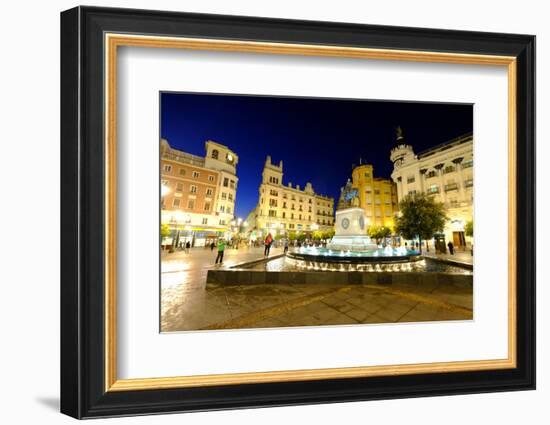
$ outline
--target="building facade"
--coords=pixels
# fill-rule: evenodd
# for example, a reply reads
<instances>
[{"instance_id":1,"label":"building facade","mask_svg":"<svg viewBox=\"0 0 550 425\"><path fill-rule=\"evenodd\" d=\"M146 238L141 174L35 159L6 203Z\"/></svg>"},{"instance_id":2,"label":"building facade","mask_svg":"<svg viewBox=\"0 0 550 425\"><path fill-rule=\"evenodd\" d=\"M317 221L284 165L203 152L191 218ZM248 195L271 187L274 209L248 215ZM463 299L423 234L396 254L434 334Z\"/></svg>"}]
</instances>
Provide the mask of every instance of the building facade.
<instances>
[{"instance_id":1,"label":"building facade","mask_svg":"<svg viewBox=\"0 0 550 425\"><path fill-rule=\"evenodd\" d=\"M334 223L334 198L315 193L311 183L307 183L302 190L299 185L293 187L291 182L283 186L283 160L278 165L271 162L271 156L267 156L262 174L262 181L259 188L259 198L256 208L247 219L251 231L255 231L258 237L267 235L270 231L273 235L286 235L290 232L328 231L333 229Z\"/></svg>"},{"instance_id":2,"label":"building facade","mask_svg":"<svg viewBox=\"0 0 550 425\"><path fill-rule=\"evenodd\" d=\"M421 193L426 193L445 205L449 219L444 231L444 244L451 241L457 249L466 249L467 239L465 233L465 226L467 222L473 219L473 134L467 134L444 143L419 153L415 153L413 147L406 143L402 131L398 129L396 141L389 157L395 166L391 176L397 187L397 197L399 201L408 194Z\"/></svg>"},{"instance_id":3,"label":"building facade","mask_svg":"<svg viewBox=\"0 0 550 425\"><path fill-rule=\"evenodd\" d=\"M365 212L367 226L373 225L390 227L393 231L394 223L394 218L398 211L397 202L398 204L396 185L389 179L374 177L374 172L372 164L361 164L353 168L352 175L352 187L357 190L359 201L359 205Z\"/></svg>"},{"instance_id":4,"label":"building facade","mask_svg":"<svg viewBox=\"0 0 550 425\"><path fill-rule=\"evenodd\" d=\"M184 244L188 241L194 246L202 246L221 236L229 237L230 223L234 215L234 209L238 179L236 175L236 166L238 162L238 156L227 147L211 140L205 142L205 157L197 156L172 148L166 139L161 139L160 145L161 187L161 223L170 226L172 235L164 240L164 244L172 244L175 237L180 244Z\"/></svg>"}]
</instances>

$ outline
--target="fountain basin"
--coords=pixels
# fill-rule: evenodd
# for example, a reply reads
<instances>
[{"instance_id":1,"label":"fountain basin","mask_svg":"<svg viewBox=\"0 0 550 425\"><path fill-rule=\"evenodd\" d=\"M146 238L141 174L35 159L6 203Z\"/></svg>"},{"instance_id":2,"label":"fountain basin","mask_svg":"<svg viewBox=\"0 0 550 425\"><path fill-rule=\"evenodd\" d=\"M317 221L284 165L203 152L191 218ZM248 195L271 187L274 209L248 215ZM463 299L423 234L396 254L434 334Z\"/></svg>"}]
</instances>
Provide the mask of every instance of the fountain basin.
<instances>
[{"instance_id":1,"label":"fountain basin","mask_svg":"<svg viewBox=\"0 0 550 425\"><path fill-rule=\"evenodd\" d=\"M422 259L418 251L402 248L390 248L392 247L358 250L336 250L328 248L323 248L309 247L307 248L301 248L295 251L288 252L287 256L293 260L297 260L316 263L356 264L383 264L408 263L418 261Z\"/></svg>"}]
</instances>

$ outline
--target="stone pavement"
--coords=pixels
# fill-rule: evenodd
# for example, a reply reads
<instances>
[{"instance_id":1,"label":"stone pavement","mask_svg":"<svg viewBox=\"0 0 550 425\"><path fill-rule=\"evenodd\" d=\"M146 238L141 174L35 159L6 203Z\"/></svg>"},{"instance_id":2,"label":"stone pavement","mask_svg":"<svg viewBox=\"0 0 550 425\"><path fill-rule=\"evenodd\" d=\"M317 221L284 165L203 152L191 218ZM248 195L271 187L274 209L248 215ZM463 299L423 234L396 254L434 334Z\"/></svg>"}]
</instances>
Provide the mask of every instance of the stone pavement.
<instances>
[{"instance_id":1,"label":"stone pavement","mask_svg":"<svg viewBox=\"0 0 550 425\"><path fill-rule=\"evenodd\" d=\"M469 264L473 264L473 257L470 253L469 248L467 251L463 251L455 252L454 255L446 254L436 254L432 251L428 252L423 251L423 255L429 257L437 258L452 261Z\"/></svg>"},{"instance_id":2,"label":"stone pavement","mask_svg":"<svg viewBox=\"0 0 550 425\"><path fill-rule=\"evenodd\" d=\"M162 262L161 326L162 332L197 330L353 324L450 320L471 320L473 316L473 288L469 285L445 284L414 284L371 285L295 284L227 285L205 284L208 269L214 267L216 252L195 247L188 255L182 252L165 255ZM238 250L226 249L224 267L264 257L262 248L242 248ZM273 249L272 255L278 254L281 250Z\"/></svg>"}]
</instances>

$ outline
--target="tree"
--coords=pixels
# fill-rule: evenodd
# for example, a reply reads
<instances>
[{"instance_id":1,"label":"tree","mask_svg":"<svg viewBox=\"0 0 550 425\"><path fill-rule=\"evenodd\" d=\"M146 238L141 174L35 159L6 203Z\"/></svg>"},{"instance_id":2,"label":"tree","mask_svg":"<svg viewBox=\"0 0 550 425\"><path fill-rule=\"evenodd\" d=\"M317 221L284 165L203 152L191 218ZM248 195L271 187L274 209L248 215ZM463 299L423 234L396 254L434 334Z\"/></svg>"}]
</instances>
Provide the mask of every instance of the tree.
<instances>
[{"instance_id":1,"label":"tree","mask_svg":"<svg viewBox=\"0 0 550 425\"><path fill-rule=\"evenodd\" d=\"M312 239L318 241L322 239L323 239L323 232L319 230L314 230L312 234Z\"/></svg>"},{"instance_id":2,"label":"tree","mask_svg":"<svg viewBox=\"0 0 550 425\"><path fill-rule=\"evenodd\" d=\"M161 246L165 238L171 235L171 231L168 225L169 224L161 224L160 232L161 240Z\"/></svg>"},{"instance_id":3,"label":"tree","mask_svg":"<svg viewBox=\"0 0 550 425\"><path fill-rule=\"evenodd\" d=\"M328 231L324 231L322 235L322 238L327 240L332 238L335 234L335 231L333 230L326 230Z\"/></svg>"},{"instance_id":4,"label":"tree","mask_svg":"<svg viewBox=\"0 0 550 425\"><path fill-rule=\"evenodd\" d=\"M467 222L465 226L465 235L473 238L474 226L473 220L471 220Z\"/></svg>"},{"instance_id":5,"label":"tree","mask_svg":"<svg viewBox=\"0 0 550 425\"><path fill-rule=\"evenodd\" d=\"M294 231L290 231L288 235L289 240L292 241L296 240L297 236L296 237L296 232Z\"/></svg>"},{"instance_id":6,"label":"tree","mask_svg":"<svg viewBox=\"0 0 550 425\"><path fill-rule=\"evenodd\" d=\"M383 240L385 245L385 239L390 236L391 236L392 232L392 230L387 226L382 226L372 225L368 228L367 233L370 238L375 239L376 243L378 244Z\"/></svg>"},{"instance_id":7,"label":"tree","mask_svg":"<svg viewBox=\"0 0 550 425\"><path fill-rule=\"evenodd\" d=\"M420 252L422 252L422 240L431 239L435 233L442 232L448 218L443 204L435 201L430 197L423 193L419 194L406 195L399 204L400 213L396 220L396 232L407 239L413 239L418 237L419 241Z\"/></svg>"}]
</instances>

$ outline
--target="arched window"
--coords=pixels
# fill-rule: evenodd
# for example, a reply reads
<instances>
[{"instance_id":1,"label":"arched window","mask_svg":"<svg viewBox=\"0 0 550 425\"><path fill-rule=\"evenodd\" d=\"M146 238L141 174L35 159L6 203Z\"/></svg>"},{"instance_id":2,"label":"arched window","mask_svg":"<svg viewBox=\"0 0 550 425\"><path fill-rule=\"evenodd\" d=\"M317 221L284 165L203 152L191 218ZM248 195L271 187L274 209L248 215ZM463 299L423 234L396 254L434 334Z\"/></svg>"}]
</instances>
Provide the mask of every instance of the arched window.
<instances>
[{"instance_id":1,"label":"arched window","mask_svg":"<svg viewBox=\"0 0 550 425\"><path fill-rule=\"evenodd\" d=\"M214 159L218 159L219 155L219 151L217 150L213 150L212 153L212 158Z\"/></svg>"}]
</instances>

